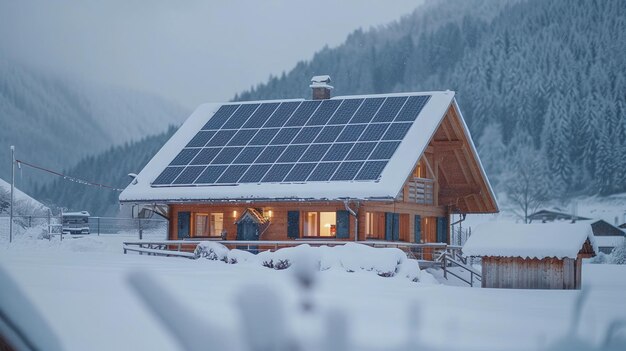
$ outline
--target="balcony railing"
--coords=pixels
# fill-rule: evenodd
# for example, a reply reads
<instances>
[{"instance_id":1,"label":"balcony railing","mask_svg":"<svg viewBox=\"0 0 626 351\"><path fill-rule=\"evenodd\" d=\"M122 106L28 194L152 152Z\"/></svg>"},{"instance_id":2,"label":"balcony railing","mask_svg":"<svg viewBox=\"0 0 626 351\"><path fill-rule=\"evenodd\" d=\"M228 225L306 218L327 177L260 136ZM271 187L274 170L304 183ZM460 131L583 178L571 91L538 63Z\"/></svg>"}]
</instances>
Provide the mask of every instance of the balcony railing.
<instances>
[{"instance_id":1,"label":"balcony railing","mask_svg":"<svg viewBox=\"0 0 626 351\"><path fill-rule=\"evenodd\" d=\"M414 177L407 182L408 189L407 194L408 198L406 202L430 205L434 204L434 181L430 179ZM404 188L398 197L398 201L404 201Z\"/></svg>"}]
</instances>

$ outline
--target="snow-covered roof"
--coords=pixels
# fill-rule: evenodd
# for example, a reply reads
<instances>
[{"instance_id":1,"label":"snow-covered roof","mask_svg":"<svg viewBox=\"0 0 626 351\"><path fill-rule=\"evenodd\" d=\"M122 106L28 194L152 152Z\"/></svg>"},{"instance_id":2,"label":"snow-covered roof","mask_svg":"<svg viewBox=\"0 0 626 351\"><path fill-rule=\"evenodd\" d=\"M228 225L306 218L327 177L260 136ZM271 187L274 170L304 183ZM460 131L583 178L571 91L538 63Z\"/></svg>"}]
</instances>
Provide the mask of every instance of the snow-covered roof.
<instances>
[{"instance_id":1,"label":"snow-covered roof","mask_svg":"<svg viewBox=\"0 0 626 351\"><path fill-rule=\"evenodd\" d=\"M625 238L621 236L595 236L595 241L598 247L615 247L620 246L624 242Z\"/></svg>"},{"instance_id":2,"label":"snow-covered roof","mask_svg":"<svg viewBox=\"0 0 626 351\"><path fill-rule=\"evenodd\" d=\"M561 222L524 224L504 222L490 222L479 225L473 230L472 234L463 247L463 253L468 256L516 257L542 259L547 257L566 258L575 258L588 239L596 252L598 252L590 223L567 223Z\"/></svg>"},{"instance_id":3,"label":"snow-covered roof","mask_svg":"<svg viewBox=\"0 0 626 351\"><path fill-rule=\"evenodd\" d=\"M14 190L14 201L21 202L22 206L30 207L30 211L34 210L37 211L47 211L48 207L33 198L22 191L15 187ZM0 189L8 193L10 193L11 188L11 184L7 182L0 178ZM27 214L32 214L31 212ZM22 214L26 215L27 213Z\"/></svg>"},{"instance_id":4,"label":"snow-covered roof","mask_svg":"<svg viewBox=\"0 0 626 351\"><path fill-rule=\"evenodd\" d=\"M63 215L66 216L74 216L79 217L90 216L89 212L87 211L81 211L79 212L63 212Z\"/></svg>"},{"instance_id":5,"label":"snow-covered roof","mask_svg":"<svg viewBox=\"0 0 626 351\"><path fill-rule=\"evenodd\" d=\"M329 100L337 100L382 97L380 98L396 97L429 96L428 100L400 143L393 155L378 178L373 181L343 181L280 183L243 183L214 186L153 186L153 182L221 107L232 103L219 104L213 103L200 105L187 120L138 175L136 184L131 184L120 194L120 202L139 202L143 201L164 202L199 200L216 200L309 199L329 200L347 198L366 199L395 198L410 173L424 151L451 104L456 104L452 90L444 92L428 92L334 97ZM304 101L302 100L274 100L273 102ZM251 104L260 102L254 101L238 104Z\"/></svg>"}]
</instances>

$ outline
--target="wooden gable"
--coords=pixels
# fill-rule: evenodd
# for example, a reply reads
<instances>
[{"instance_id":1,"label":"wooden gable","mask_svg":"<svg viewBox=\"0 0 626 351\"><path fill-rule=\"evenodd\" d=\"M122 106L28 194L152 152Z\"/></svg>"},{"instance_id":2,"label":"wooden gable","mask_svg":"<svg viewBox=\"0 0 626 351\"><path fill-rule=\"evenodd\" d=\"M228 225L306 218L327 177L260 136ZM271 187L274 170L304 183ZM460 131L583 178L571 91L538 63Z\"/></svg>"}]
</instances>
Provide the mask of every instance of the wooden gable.
<instances>
[{"instance_id":1,"label":"wooden gable","mask_svg":"<svg viewBox=\"0 0 626 351\"><path fill-rule=\"evenodd\" d=\"M498 213L497 203L481 167L473 147L466 132L455 103L452 103L448 109L442 121L430 141L428 146L415 166L413 171L405 183L399 195L399 200L412 203L417 195L418 202L420 198L419 192L423 191L424 204L431 204L437 206L447 206L452 212L461 213ZM429 201L428 187L432 187L432 202Z\"/></svg>"}]
</instances>

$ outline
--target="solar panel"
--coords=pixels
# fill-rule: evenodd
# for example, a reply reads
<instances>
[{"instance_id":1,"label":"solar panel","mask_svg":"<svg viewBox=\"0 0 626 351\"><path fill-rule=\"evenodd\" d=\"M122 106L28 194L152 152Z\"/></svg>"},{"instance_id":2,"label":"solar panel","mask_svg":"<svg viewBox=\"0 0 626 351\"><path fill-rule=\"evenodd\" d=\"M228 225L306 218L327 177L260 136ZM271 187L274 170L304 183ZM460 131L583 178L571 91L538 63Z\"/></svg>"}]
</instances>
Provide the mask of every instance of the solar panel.
<instances>
[{"instance_id":1,"label":"solar panel","mask_svg":"<svg viewBox=\"0 0 626 351\"><path fill-rule=\"evenodd\" d=\"M259 104L245 104L240 106L226 122L221 129L240 129L252 114L259 106Z\"/></svg>"},{"instance_id":2,"label":"solar panel","mask_svg":"<svg viewBox=\"0 0 626 351\"><path fill-rule=\"evenodd\" d=\"M344 126L338 125L334 125L332 126L327 126L322 130L314 141L314 143L319 143L334 142L341 132L343 130Z\"/></svg>"},{"instance_id":3,"label":"solar panel","mask_svg":"<svg viewBox=\"0 0 626 351\"><path fill-rule=\"evenodd\" d=\"M189 149L185 148L178 154L170 164L170 166L179 165L185 166L185 165L189 164L192 159L199 153L200 149Z\"/></svg>"},{"instance_id":4,"label":"solar panel","mask_svg":"<svg viewBox=\"0 0 626 351\"><path fill-rule=\"evenodd\" d=\"M407 101L396 117L395 121L408 121L413 122L417 117L423 108L430 98L430 96L410 96Z\"/></svg>"},{"instance_id":5,"label":"solar panel","mask_svg":"<svg viewBox=\"0 0 626 351\"><path fill-rule=\"evenodd\" d=\"M354 179L356 175L364 163L365 162L343 162L339 167L330 180L350 180Z\"/></svg>"},{"instance_id":6,"label":"solar panel","mask_svg":"<svg viewBox=\"0 0 626 351\"><path fill-rule=\"evenodd\" d=\"M299 132L301 128L282 128L277 134L272 143L274 145L289 144L295 137Z\"/></svg>"},{"instance_id":7,"label":"solar panel","mask_svg":"<svg viewBox=\"0 0 626 351\"><path fill-rule=\"evenodd\" d=\"M204 130L213 129L220 129L222 126L228 119L232 114L240 105L222 105L218 110L204 126L202 129Z\"/></svg>"},{"instance_id":8,"label":"solar panel","mask_svg":"<svg viewBox=\"0 0 626 351\"><path fill-rule=\"evenodd\" d=\"M203 148L193 160L191 163L193 165L208 165L219 152L220 152L220 148Z\"/></svg>"},{"instance_id":9,"label":"solar panel","mask_svg":"<svg viewBox=\"0 0 626 351\"><path fill-rule=\"evenodd\" d=\"M332 115L336 111L340 104L342 100L323 100L319 107L311 117L308 121L306 125L324 125L330 120Z\"/></svg>"},{"instance_id":10,"label":"solar panel","mask_svg":"<svg viewBox=\"0 0 626 351\"><path fill-rule=\"evenodd\" d=\"M377 180L386 165L389 161L367 161L363 166L357 175L355 180Z\"/></svg>"},{"instance_id":11,"label":"solar panel","mask_svg":"<svg viewBox=\"0 0 626 351\"><path fill-rule=\"evenodd\" d=\"M384 98L371 98L365 100L361 105L350 121L351 124L360 123L369 123L385 100Z\"/></svg>"},{"instance_id":12,"label":"solar panel","mask_svg":"<svg viewBox=\"0 0 626 351\"><path fill-rule=\"evenodd\" d=\"M397 114L400 110L406 101L408 97L388 97L382 105L374 117L372 121L375 122L390 122L394 120Z\"/></svg>"},{"instance_id":13,"label":"solar panel","mask_svg":"<svg viewBox=\"0 0 626 351\"><path fill-rule=\"evenodd\" d=\"M373 141L380 140L389 125L389 124L385 123L383 124L371 124L367 126L367 127L359 139L361 141Z\"/></svg>"},{"instance_id":14,"label":"solar panel","mask_svg":"<svg viewBox=\"0 0 626 351\"><path fill-rule=\"evenodd\" d=\"M217 156L211 161L211 164L231 164L232 162L243 149L243 147L226 147L222 149L221 150Z\"/></svg>"},{"instance_id":15,"label":"solar panel","mask_svg":"<svg viewBox=\"0 0 626 351\"><path fill-rule=\"evenodd\" d=\"M277 164L273 165L271 169L267 172L261 182L281 182L286 176L293 167L294 165L292 162L287 164Z\"/></svg>"},{"instance_id":16,"label":"solar panel","mask_svg":"<svg viewBox=\"0 0 626 351\"><path fill-rule=\"evenodd\" d=\"M207 144L206 146L222 146L226 145L231 138L235 135L236 131L232 130L219 130L214 136Z\"/></svg>"},{"instance_id":17,"label":"solar panel","mask_svg":"<svg viewBox=\"0 0 626 351\"><path fill-rule=\"evenodd\" d=\"M173 183L174 184L190 184L194 182L196 178L200 175L205 168L205 166L189 166L184 169L176 179Z\"/></svg>"},{"instance_id":18,"label":"solar panel","mask_svg":"<svg viewBox=\"0 0 626 351\"><path fill-rule=\"evenodd\" d=\"M235 104L222 105L153 182L153 186L182 185L193 185L332 181L376 181L380 176L430 97L426 96L392 96L363 98Z\"/></svg>"},{"instance_id":19,"label":"solar panel","mask_svg":"<svg viewBox=\"0 0 626 351\"><path fill-rule=\"evenodd\" d=\"M320 100L313 100L311 101L306 101L302 102L296 111L292 115L285 125L288 126L304 126L310 117L315 111L317 109L321 102Z\"/></svg>"},{"instance_id":20,"label":"solar panel","mask_svg":"<svg viewBox=\"0 0 626 351\"><path fill-rule=\"evenodd\" d=\"M258 163L274 163L286 148L286 146L267 146L263 151L256 160L255 162Z\"/></svg>"},{"instance_id":21,"label":"solar panel","mask_svg":"<svg viewBox=\"0 0 626 351\"><path fill-rule=\"evenodd\" d=\"M339 166L340 162L322 162L317 165L307 180L310 181L329 181L335 171Z\"/></svg>"},{"instance_id":22,"label":"solar panel","mask_svg":"<svg viewBox=\"0 0 626 351\"><path fill-rule=\"evenodd\" d=\"M356 143L346 158L348 160L367 160L370 154L376 145L376 142L369 142L365 143Z\"/></svg>"},{"instance_id":23,"label":"solar panel","mask_svg":"<svg viewBox=\"0 0 626 351\"><path fill-rule=\"evenodd\" d=\"M228 166L208 166L202 173L194 182L194 184L211 184L216 182L219 177L224 171Z\"/></svg>"},{"instance_id":24,"label":"solar panel","mask_svg":"<svg viewBox=\"0 0 626 351\"><path fill-rule=\"evenodd\" d=\"M253 138L250 142L249 145L268 145L270 142L279 131L279 129L277 128L272 128L268 129L261 129Z\"/></svg>"},{"instance_id":25,"label":"solar panel","mask_svg":"<svg viewBox=\"0 0 626 351\"><path fill-rule=\"evenodd\" d=\"M327 151L330 148L331 144L312 144L303 155L300 160L300 162L315 162L320 161Z\"/></svg>"},{"instance_id":26,"label":"solar panel","mask_svg":"<svg viewBox=\"0 0 626 351\"><path fill-rule=\"evenodd\" d=\"M289 118L297 108L300 104L300 102L284 102L280 104L280 105L264 126L265 127L282 127Z\"/></svg>"},{"instance_id":27,"label":"solar panel","mask_svg":"<svg viewBox=\"0 0 626 351\"><path fill-rule=\"evenodd\" d=\"M257 183L261 181L266 172L270 169L271 165L263 164L265 165L254 165L250 166L239 182L244 183Z\"/></svg>"},{"instance_id":28,"label":"solar panel","mask_svg":"<svg viewBox=\"0 0 626 351\"><path fill-rule=\"evenodd\" d=\"M341 143L339 144L333 144L325 155L322 161L342 161L355 144L353 143Z\"/></svg>"},{"instance_id":29,"label":"solar panel","mask_svg":"<svg viewBox=\"0 0 626 351\"><path fill-rule=\"evenodd\" d=\"M289 145L283 153L278 160L278 162L297 162L306 150L308 147L308 145Z\"/></svg>"},{"instance_id":30,"label":"solar panel","mask_svg":"<svg viewBox=\"0 0 626 351\"><path fill-rule=\"evenodd\" d=\"M215 133L215 131L201 131L196 135L192 139L187 145L187 147L202 147L206 145L208 141L212 138Z\"/></svg>"},{"instance_id":31,"label":"solar panel","mask_svg":"<svg viewBox=\"0 0 626 351\"><path fill-rule=\"evenodd\" d=\"M337 139L337 142L342 142L357 141L367 126L362 124L358 124L360 125L347 125Z\"/></svg>"},{"instance_id":32,"label":"solar panel","mask_svg":"<svg viewBox=\"0 0 626 351\"><path fill-rule=\"evenodd\" d=\"M154 183L157 184L169 184L173 182L177 176L181 173L184 168L185 167L166 167L164 171L155 179Z\"/></svg>"},{"instance_id":33,"label":"solar panel","mask_svg":"<svg viewBox=\"0 0 626 351\"><path fill-rule=\"evenodd\" d=\"M317 126L315 127L305 127L301 129L297 136L293 139L293 143L296 144L308 144L312 142L322 130L322 127Z\"/></svg>"},{"instance_id":34,"label":"solar panel","mask_svg":"<svg viewBox=\"0 0 626 351\"><path fill-rule=\"evenodd\" d=\"M402 140L412 125L412 123L392 123L383 136L381 140Z\"/></svg>"},{"instance_id":35,"label":"solar panel","mask_svg":"<svg viewBox=\"0 0 626 351\"><path fill-rule=\"evenodd\" d=\"M243 126L243 128L257 128L262 127L271 115L277 108L279 105L279 103L267 103L263 104L254 112Z\"/></svg>"},{"instance_id":36,"label":"solar panel","mask_svg":"<svg viewBox=\"0 0 626 351\"><path fill-rule=\"evenodd\" d=\"M221 184L228 183L236 183L241 178L244 173L249 167L248 165L231 165L225 170L216 182Z\"/></svg>"},{"instance_id":37,"label":"solar panel","mask_svg":"<svg viewBox=\"0 0 626 351\"><path fill-rule=\"evenodd\" d=\"M380 142L376 147L372 153L369 158L371 160L390 159L397 148L400 144L399 140L398 142Z\"/></svg>"},{"instance_id":38,"label":"solar panel","mask_svg":"<svg viewBox=\"0 0 626 351\"><path fill-rule=\"evenodd\" d=\"M348 100L344 100L340 106L327 124L331 125L338 124L345 124L349 122L352 117L363 101L363 99L350 99Z\"/></svg>"},{"instance_id":39,"label":"solar panel","mask_svg":"<svg viewBox=\"0 0 626 351\"><path fill-rule=\"evenodd\" d=\"M258 129L243 129L238 131L228 143L227 145L232 146L246 146L258 131Z\"/></svg>"},{"instance_id":40,"label":"solar panel","mask_svg":"<svg viewBox=\"0 0 626 351\"><path fill-rule=\"evenodd\" d=\"M263 151L264 147L251 147L249 146L245 148L242 151L233 162L233 163L238 164L252 164L262 151Z\"/></svg>"}]
</instances>

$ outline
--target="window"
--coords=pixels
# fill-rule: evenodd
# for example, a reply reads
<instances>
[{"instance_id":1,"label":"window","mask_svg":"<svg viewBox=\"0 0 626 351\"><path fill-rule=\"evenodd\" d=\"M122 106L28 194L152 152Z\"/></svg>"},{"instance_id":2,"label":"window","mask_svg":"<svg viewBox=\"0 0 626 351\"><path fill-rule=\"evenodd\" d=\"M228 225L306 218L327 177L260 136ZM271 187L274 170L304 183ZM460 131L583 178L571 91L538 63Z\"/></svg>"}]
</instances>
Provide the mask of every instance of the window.
<instances>
[{"instance_id":1,"label":"window","mask_svg":"<svg viewBox=\"0 0 626 351\"><path fill-rule=\"evenodd\" d=\"M220 237L223 230L223 213L194 213L194 236L199 237Z\"/></svg>"},{"instance_id":2,"label":"window","mask_svg":"<svg viewBox=\"0 0 626 351\"><path fill-rule=\"evenodd\" d=\"M303 229L304 233L304 236L309 236L332 237L336 236L336 212L305 212Z\"/></svg>"},{"instance_id":3,"label":"window","mask_svg":"<svg viewBox=\"0 0 626 351\"><path fill-rule=\"evenodd\" d=\"M384 213L376 212L366 212L365 219L365 239L380 239L384 238L385 228L385 224Z\"/></svg>"},{"instance_id":4,"label":"window","mask_svg":"<svg viewBox=\"0 0 626 351\"><path fill-rule=\"evenodd\" d=\"M423 217L421 221L421 241L427 243L432 242L436 242L436 217Z\"/></svg>"}]
</instances>

